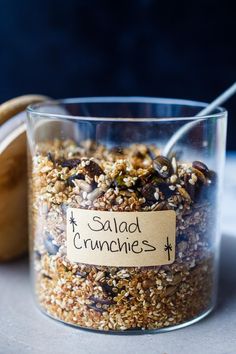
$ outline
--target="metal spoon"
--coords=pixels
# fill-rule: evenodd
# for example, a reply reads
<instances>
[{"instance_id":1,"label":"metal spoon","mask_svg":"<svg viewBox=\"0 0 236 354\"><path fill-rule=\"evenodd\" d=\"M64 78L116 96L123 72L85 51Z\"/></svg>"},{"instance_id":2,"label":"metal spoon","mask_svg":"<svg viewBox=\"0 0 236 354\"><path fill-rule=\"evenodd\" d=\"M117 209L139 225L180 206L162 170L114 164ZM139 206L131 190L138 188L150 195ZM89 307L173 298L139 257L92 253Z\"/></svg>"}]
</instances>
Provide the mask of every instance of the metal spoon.
<instances>
[{"instance_id":1,"label":"metal spoon","mask_svg":"<svg viewBox=\"0 0 236 354\"><path fill-rule=\"evenodd\" d=\"M225 91L206 107L199 112L196 116L196 117L200 117L208 115L210 113L217 107L223 103L228 99L234 94L236 93L236 82ZM178 140L182 138L185 133L186 133L192 128L199 123L198 119L195 120L188 123L187 123L176 131L171 137L165 146L162 153L163 155L168 157L173 147L178 141Z\"/></svg>"}]
</instances>

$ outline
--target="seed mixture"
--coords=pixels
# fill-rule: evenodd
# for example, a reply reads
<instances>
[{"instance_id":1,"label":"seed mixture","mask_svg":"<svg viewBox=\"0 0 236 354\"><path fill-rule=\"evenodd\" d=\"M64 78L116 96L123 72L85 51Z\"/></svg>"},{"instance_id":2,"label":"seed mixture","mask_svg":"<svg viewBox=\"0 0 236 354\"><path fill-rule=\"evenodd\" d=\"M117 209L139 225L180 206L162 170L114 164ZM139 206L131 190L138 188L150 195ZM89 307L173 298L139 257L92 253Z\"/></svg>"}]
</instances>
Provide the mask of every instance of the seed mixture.
<instances>
[{"instance_id":1,"label":"seed mixture","mask_svg":"<svg viewBox=\"0 0 236 354\"><path fill-rule=\"evenodd\" d=\"M116 147L108 148L91 141L84 141L79 145L70 140L61 141L55 140L39 144L36 148L36 153L32 160L32 171L30 181L31 208L34 214L30 215L31 233L31 242L33 250L34 277L37 299L42 309L51 316L70 324L93 329L118 331L156 329L177 325L193 319L210 309L214 303L214 256L213 241L215 234L215 188L217 181L216 174L200 161L188 162L177 161L175 157L168 159L160 155L159 149L153 145L134 144L127 147ZM176 211L176 252L174 264L154 267L113 267L75 263L70 262L67 258L66 247L66 211L68 207L107 211L149 211L172 210Z\"/></svg>"}]
</instances>

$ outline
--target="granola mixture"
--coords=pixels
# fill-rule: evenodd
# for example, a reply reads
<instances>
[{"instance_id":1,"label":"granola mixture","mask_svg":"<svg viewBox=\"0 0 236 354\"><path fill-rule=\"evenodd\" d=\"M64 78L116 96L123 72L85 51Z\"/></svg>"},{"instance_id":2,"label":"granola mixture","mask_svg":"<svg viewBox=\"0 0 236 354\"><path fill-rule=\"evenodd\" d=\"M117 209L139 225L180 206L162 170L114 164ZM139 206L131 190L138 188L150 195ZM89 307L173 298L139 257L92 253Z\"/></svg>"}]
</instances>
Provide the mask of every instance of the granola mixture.
<instances>
[{"instance_id":1,"label":"granola mixture","mask_svg":"<svg viewBox=\"0 0 236 354\"><path fill-rule=\"evenodd\" d=\"M41 308L48 314L67 323L87 328L118 331L133 330L158 329L183 323L200 315L212 307L214 303L214 255L213 243L216 222L214 209L216 184L216 175L201 162L185 163L178 161L174 157L170 160L160 155L160 151L153 145L134 144L128 147L118 147L108 148L90 141L85 141L79 145L70 140L62 141L57 140L37 145L37 151L32 160L32 168L30 188L32 216L30 216L33 257L34 278L37 298ZM69 262L66 255L66 210L68 206L72 207L108 211L143 211L174 210L176 214L177 225L176 232L176 255L174 264L151 267L110 267L73 263Z\"/></svg>"}]
</instances>

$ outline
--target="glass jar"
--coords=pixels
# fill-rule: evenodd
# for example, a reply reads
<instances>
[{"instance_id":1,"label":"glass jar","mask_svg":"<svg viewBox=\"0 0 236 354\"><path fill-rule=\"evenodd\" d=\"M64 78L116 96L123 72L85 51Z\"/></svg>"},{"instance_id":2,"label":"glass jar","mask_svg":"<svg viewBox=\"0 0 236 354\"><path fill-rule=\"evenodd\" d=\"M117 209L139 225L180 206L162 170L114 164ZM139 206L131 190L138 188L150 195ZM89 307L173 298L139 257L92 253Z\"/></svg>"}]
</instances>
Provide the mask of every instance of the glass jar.
<instances>
[{"instance_id":1,"label":"glass jar","mask_svg":"<svg viewBox=\"0 0 236 354\"><path fill-rule=\"evenodd\" d=\"M35 104L28 108L29 180L29 211L31 255L31 267L36 300L44 313L65 323L84 328L102 331L135 333L156 331L160 332L186 326L206 316L214 307L216 300L218 259L220 239L219 221L220 217L222 174L224 166L227 113L223 108L217 108L211 115L199 118L195 116L206 104L182 100L130 97L108 97L72 99ZM179 139L168 157L162 156L162 150L168 140L180 127L197 119L198 123Z\"/></svg>"}]
</instances>

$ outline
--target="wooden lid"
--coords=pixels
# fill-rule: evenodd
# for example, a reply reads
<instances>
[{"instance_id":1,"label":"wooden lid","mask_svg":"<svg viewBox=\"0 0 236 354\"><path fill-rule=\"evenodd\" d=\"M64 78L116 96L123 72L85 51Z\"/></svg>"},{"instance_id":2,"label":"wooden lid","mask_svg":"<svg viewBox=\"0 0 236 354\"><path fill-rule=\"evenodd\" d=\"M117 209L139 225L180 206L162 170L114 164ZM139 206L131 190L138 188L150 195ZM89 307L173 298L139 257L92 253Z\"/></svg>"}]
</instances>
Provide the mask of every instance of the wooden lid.
<instances>
[{"instance_id":1,"label":"wooden lid","mask_svg":"<svg viewBox=\"0 0 236 354\"><path fill-rule=\"evenodd\" d=\"M39 102L48 99L44 96L38 95L24 95L10 100L0 105L0 196L0 261L8 261L18 257L27 252L28 244L27 200L27 156L25 127L24 116L21 115L15 116L24 111L29 104Z\"/></svg>"}]
</instances>

